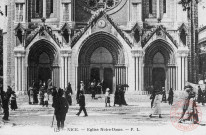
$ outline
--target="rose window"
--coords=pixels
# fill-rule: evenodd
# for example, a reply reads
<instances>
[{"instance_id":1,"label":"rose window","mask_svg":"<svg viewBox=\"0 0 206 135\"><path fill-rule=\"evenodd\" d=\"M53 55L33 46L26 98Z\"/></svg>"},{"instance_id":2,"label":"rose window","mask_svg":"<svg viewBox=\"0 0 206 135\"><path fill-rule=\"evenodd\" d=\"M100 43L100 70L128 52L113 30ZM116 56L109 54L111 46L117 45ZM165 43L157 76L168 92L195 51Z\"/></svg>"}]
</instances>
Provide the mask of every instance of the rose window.
<instances>
[{"instance_id":1,"label":"rose window","mask_svg":"<svg viewBox=\"0 0 206 135\"><path fill-rule=\"evenodd\" d=\"M89 8L95 10L99 9L100 8L108 9L108 10L113 8L117 6L122 0L84 0L85 5Z\"/></svg>"}]
</instances>

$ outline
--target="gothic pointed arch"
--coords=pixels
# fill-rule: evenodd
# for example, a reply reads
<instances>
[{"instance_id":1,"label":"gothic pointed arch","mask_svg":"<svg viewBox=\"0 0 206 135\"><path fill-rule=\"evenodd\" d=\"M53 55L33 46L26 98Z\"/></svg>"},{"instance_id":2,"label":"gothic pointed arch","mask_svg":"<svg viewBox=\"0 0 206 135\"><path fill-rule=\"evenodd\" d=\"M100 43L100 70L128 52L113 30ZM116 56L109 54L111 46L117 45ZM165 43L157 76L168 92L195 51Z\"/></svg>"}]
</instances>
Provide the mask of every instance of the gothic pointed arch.
<instances>
[{"instance_id":1,"label":"gothic pointed arch","mask_svg":"<svg viewBox=\"0 0 206 135\"><path fill-rule=\"evenodd\" d=\"M49 80L47 79L52 79L55 86L59 86L59 71L60 73L59 66L59 54L57 48L50 42L44 39L43 39L34 43L29 49L28 60L27 58L28 64L28 72L27 76L28 80L28 85L29 87L32 83L32 81L38 82L43 81L41 82L46 82Z\"/></svg>"},{"instance_id":2,"label":"gothic pointed arch","mask_svg":"<svg viewBox=\"0 0 206 135\"><path fill-rule=\"evenodd\" d=\"M111 54L113 59L113 64L123 64L125 63L125 59L123 50L123 46L121 44L115 37L108 33L104 32L97 32L88 37L82 44L83 45L80 50L79 55L78 63L81 64L89 64L90 62L90 58L92 55L92 54L97 48L102 47L106 48Z\"/></svg>"}]
</instances>

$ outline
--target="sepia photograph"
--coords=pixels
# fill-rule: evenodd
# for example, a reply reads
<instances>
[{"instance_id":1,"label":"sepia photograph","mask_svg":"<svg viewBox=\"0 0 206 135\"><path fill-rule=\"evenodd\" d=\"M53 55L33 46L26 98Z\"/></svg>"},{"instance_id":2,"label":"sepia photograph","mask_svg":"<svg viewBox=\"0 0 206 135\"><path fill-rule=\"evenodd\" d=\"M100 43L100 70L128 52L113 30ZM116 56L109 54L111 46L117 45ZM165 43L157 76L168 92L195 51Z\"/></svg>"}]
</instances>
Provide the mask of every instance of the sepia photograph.
<instances>
[{"instance_id":1,"label":"sepia photograph","mask_svg":"<svg viewBox=\"0 0 206 135\"><path fill-rule=\"evenodd\" d=\"M206 0L0 0L0 135L125 135L206 135Z\"/></svg>"}]
</instances>

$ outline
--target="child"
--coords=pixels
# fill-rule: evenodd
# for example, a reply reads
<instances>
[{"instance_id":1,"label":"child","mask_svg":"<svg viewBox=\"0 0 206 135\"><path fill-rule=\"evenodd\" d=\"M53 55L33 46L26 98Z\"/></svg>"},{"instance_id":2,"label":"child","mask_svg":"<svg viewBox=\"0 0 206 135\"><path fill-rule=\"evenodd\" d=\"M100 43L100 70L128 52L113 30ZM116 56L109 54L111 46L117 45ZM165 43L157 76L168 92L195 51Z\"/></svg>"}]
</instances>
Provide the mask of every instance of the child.
<instances>
[{"instance_id":1,"label":"child","mask_svg":"<svg viewBox=\"0 0 206 135\"><path fill-rule=\"evenodd\" d=\"M19 108L17 106L16 99L16 95L14 91L13 91L11 95L11 110L14 110L15 112L15 109Z\"/></svg>"},{"instance_id":2,"label":"child","mask_svg":"<svg viewBox=\"0 0 206 135\"><path fill-rule=\"evenodd\" d=\"M44 94L44 102L43 107L45 104L47 108L48 107L48 103L49 97L46 91Z\"/></svg>"},{"instance_id":3,"label":"child","mask_svg":"<svg viewBox=\"0 0 206 135\"><path fill-rule=\"evenodd\" d=\"M107 102L109 105L109 107L111 107L110 104L110 90L111 89L107 88L105 94L105 107L107 107Z\"/></svg>"}]
</instances>

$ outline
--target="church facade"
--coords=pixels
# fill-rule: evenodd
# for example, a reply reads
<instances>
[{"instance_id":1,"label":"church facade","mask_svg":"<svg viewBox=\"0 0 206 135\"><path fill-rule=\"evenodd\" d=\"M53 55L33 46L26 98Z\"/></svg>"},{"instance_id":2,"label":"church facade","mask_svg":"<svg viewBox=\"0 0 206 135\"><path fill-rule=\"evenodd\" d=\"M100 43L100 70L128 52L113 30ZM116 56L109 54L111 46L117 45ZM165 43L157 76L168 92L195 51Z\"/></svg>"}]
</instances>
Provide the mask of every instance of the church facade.
<instances>
[{"instance_id":1,"label":"church facade","mask_svg":"<svg viewBox=\"0 0 206 135\"><path fill-rule=\"evenodd\" d=\"M157 81L168 90L172 88L176 90L183 90L185 84L190 78L189 71L191 46L191 42L190 24L188 20L188 13L182 9L182 6L178 4L178 0L11 0L7 2L8 12L8 21L7 32L4 36L4 87L10 85L14 87L15 91L22 93L26 92L29 86L31 86L33 81L37 82L41 81L46 82L51 78L54 86L65 88L68 82L71 83L73 90L77 90L80 81L84 81L87 88L90 81L95 79L102 82L114 92L117 84L125 84L129 85L128 92L140 94L145 94L147 87L153 85Z\"/></svg>"}]
</instances>

